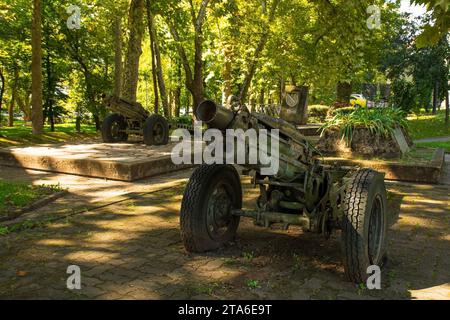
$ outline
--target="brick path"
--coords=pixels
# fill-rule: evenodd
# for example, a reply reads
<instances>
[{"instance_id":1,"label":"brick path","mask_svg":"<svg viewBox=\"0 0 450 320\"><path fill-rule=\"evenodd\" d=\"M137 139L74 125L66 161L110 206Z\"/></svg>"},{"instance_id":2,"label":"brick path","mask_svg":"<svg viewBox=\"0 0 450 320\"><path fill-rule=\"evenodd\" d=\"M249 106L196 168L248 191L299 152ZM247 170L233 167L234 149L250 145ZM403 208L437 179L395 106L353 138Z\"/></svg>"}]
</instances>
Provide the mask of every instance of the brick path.
<instances>
[{"instance_id":1,"label":"brick path","mask_svg":"<svg viewBox=\"0 0 450 320\"><path fill-rule=\"evenodd\" d=\"M393 225L389 242L390 260L383 277L383 291L368 291L345 281L340 260L339 238L336 234L329 242L313 234L305 234L295 228L288 232L256 228L249 220L243 220L239 230L237 243L219 252L202 255L187 255L180 242L178 216L183 185L158 193L145 194L133 199L58 221L48 226L0 236L0 298L9 299L201 299L367 299L450 298L450 207L448 186L405 185L396 183L388 186ZM67 267L73 264L80 266L82 271L82 291L66 290ZM251 207L257 194L255 190L247 190L246 207Z\"/></svg>"}]
</instances>

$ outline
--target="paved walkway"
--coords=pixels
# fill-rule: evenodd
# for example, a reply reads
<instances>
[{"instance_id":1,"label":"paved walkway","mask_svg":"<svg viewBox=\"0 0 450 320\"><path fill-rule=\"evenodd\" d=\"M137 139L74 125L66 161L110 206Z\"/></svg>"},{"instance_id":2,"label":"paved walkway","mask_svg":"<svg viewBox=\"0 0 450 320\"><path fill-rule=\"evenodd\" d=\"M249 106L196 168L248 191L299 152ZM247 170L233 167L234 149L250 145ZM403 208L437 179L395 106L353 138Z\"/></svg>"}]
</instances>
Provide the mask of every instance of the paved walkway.
<instances>
[{"instance_id":1,"label":"paved walkway","mask_svg":"<svg viewBox=\"0 0 450 320\"><path fill-rule=\"evenodd\" d=\"M421 143L438 142L445 142L450 141L450 136L445 137L429 138L424 139L416 140L415 139L414 143Z\"/></svg>"},{"instance_id":2,"label":"paved walkway","mask_svg":"<svg viewBox=\"0 0 450 320\"><path fill-rule=\"evenodd\" d=\"M79 188L72 203L58 203L41 210L54 215L64 206L99 201L99 197L135 194L133 199L121 201L79 214L75 214L46 226L0 236L0 298L15 299L203 299L388 299L434 298L450 299L450 219L449 190L447 186L433 186L393 183L389 183L391 223L389 246L390 260L383 278L383 291L369 291L345 281L341 260L338 234L328 241L295 228L287 232L276 229L267 230L255 227L250 220L243 219L236 244L215 253L199 255L187 255L179 239L179 208L186 178L191 172L187 171L133 184L112 182L101 180L66 180ZM78 265L82 272L82 290L72 292L66 288L67 270L68 265ZM253 207L257 194L256 190L246 189L245 208ZM160 181L173 186L158 192ZM52 176L38 176L45 181L52 181ZM20 174L1 173L19 178ZM41 181L34 176L32 180Z\"/></svg>"}]
</instances>

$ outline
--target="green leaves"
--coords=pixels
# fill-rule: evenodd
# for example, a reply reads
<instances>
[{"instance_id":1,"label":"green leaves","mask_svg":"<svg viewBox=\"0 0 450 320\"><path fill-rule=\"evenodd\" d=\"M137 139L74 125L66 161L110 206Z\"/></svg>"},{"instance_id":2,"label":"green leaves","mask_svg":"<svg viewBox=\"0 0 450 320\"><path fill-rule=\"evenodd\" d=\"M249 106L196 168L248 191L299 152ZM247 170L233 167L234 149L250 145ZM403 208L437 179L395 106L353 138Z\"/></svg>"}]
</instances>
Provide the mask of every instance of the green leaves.
<instances>
[{"instance_id":1,"label":"green leaves","mask_svg":"<svg viewBox=\"0 0 450 320\"><path fill-rule=\"evenodd\" d=\"M407 121L404 113L401 109L387 108L378 108L373 110L365 109L357 109L350 114L338 113L322 127L322 132L328 129L335 128L340 129L342 140L346 141L347 145L351 145L353 137L353 133L356 128L367 128L373 135L377 135L381 137L389 137L397 127L407 127Z\"/></svg>"},{"instance_id":2,"label":"green leaves","mask_svg":"<svg viewBox=\"0 0 450 320\"><path fill-rule=\"evenodd\" d=\"M421 35L417 39L416 45L420 48L427 46L432 46L437 44L439 40L447 36L450 30L450 0L413 0L410 2L420 5L425 5L428 11L432 12L432 15L434 24L432 25L429 24L425 26Z\"/></svg>"}]
</instances>

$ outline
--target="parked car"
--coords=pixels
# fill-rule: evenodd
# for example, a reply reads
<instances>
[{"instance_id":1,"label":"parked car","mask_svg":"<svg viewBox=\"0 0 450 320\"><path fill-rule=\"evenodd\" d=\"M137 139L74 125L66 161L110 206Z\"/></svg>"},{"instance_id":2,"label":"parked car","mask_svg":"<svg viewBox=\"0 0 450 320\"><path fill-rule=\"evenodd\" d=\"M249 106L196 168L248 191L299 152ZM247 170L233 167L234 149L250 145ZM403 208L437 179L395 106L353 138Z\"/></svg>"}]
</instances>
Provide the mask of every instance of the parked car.
<instances>
[{"instance_id":1,"label":"parked car","mask_svg":"<svg viewBox=\"0 0 450 320\"><path fill-rule=\"evenodd\" d=\"M352 107L357 108L365 108L368 106L368 102L366 98L361 94L352 94L350 98L350 103Z\"/></svg>"}]
</instances>

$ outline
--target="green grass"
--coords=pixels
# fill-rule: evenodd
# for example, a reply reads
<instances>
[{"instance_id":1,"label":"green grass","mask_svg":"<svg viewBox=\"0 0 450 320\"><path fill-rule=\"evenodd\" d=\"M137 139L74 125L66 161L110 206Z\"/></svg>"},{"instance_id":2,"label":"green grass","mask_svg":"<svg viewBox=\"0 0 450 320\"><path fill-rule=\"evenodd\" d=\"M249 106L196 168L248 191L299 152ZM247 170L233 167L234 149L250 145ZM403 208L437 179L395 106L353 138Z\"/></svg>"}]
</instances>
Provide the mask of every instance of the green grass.
<instances>
[{"instance_id":1,"label":"green grass","mask_svg":"<svg viewBox=\"0 0 450 320\"><path fill-rule=\"evenodd\" d=\"M80 134L76 132L75 125L74 123L60 124L55 125L55 132L51 132L49 126L46 126L42 135L33 135L31 127L25 125L23 122L17 121L14 127L0 127L0 147L21 146L40 144L49 144L76 141L81 141L95 137L97 134L94 126L88 125L82 125Z\"/></svg>"},{"instance_id":2,"label":"green grass","mask_svg":"<svg viewBox=\"0 0 450 320\"><path fill-rule=\"evenodd\" d=\"M445 110L440 110L437 115L427 114L413 115L408 118L408 126L409 132L413 140L446 136L450 136L450 126L445 126Z\"/></svg>"},{"instance_id":3,"label":"green grass","mask_svg":"<svg viewBox=\"0 0 450 320\"><path fill-rule=\"evenodd\" d=\"M446 141L448 142L434 142L422 143L418 143L417 146L422 147L437 148L441 148L445 150L446 150L447 153L450 153L450 141Z\"/></svg>"},{"instance_id":4,"label":"green grass","mask_svg":"<svg viewBox=\"0 0 450 320\"><path fill-rule=\"evenodd\" d=\"M61 191L61 187L58 185L47 185L35 186L31 185L21 182L15 182L1 181L0 179L0 217L6 215L8 211L24 208L43 197L50 195L59 191Z\"/></svg>"}]
</instances>

